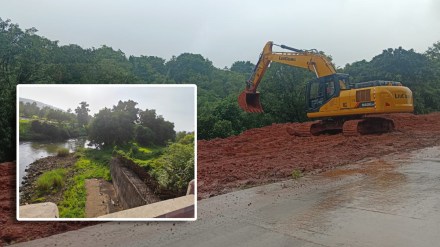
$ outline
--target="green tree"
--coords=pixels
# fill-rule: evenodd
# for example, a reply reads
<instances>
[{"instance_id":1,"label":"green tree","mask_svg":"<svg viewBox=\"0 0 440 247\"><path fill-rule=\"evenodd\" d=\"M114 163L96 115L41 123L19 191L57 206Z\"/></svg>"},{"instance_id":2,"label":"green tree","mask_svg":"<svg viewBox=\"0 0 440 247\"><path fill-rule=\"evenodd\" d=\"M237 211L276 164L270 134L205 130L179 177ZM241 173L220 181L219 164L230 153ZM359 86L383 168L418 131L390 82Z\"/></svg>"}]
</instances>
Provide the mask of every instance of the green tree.
<instances>
[{"instance_id":1,"label":"green tree","mask_svg":"<svg viewBox=\"0 0 440 247\"><path fill-rule=\"evenodd\" d=\"M113 112L121 112L125 114L125 116L129 121L134 122L138 119L138 115L139 109L135 106L139 103L132 101L134 100L122 101L120 100L116 106L113 106Z\"/></svg>"},{"instance_id":2,"label":"green tree","mask_svg":"<svg viewBox=\"0 0 440 247\"><path fill-rule=\"evenodd\" d=\"M99 111L94 117L92 121L90 122L89 127L88 137L92 143L100 146L113 144L115 140L112 131L116 130L116 126L113 119L111 110L108 108L104 108Z\"/></svg>"},{"instance_id":3,"label":"green tree","mask_svg":"<svg viewBox=\"0 0 440 247\"><path fill-rule=\"evenodd\" d=\"M232 123L228 120L221 119L221 120L216 121L213 127L212 133L213 131L213 136L223 138L227 137L234 134L234 129L233 131Z\"/></svg>"},{"instance_id":4,"label":"green tree","mask_svg":"<svg viewBox=\"0 0 440 247\"><path fill-rule=\"evenodd\" d=\"M89 107L89 103L88 105L87 102L84 101L79 103L80 105L75 110L76 115L77 113L77 119L79 125L84 126L88 124L90 119L88 112L91 110L87 107Z\"/></svg>"},{"instance_id":5,"label":"green tree","mask_svg":"<svg viewBox=\"0 0 440 247\"><path fill-rule=\"evenodd\" d=\"M432 45L434 46L429 47L425 54L431 60L436 61L440 61L440 41L437 41L437 42Z\"/></svg>"},{"instance_id":6,"label":"green tree","mask_svg":"<svg viewBox=\"0 0 440 247\"><path fill-rule=\"evenodd\" d=\"M193 83L196 81L192 79L204 80L208 80L214 68L211 61L204 58L200 54L183 53L177 57L173 57L173 58L165 64L168 70L169 76L172 79L177 83Z\"/></svg>"},{"instance_id":7,"label":"green tree","mask_svg":"<svg viewBox=\"0 0 440 247\"><path fill-rule=\"evenodd\" d=\"M194 177L194 142L190 142L194 140L194 134L190 134L186 137L184 142L177 143L173 143L169 145L161 158L159 162L162 166L164 173L161 174L161 179L163 185L174 190L180 194L185 193L188 184Z\"/></svg>"},{"instance_id":8,"label":"green tree","mask_svg":"<svg viewBox=\"0 0 440 247\"><path fill-rule=\"evenodd\" d=\"M130 56L129 61L131 64L131 68L134 75L138 77L140 81L150 83L167 83L166 74L165 60L161 58L152 56L139 56L141 57Z\"/></svg>"},{"instance_id":9,"label":"green tree","mask_svg":"<svg viewBox=\"0 0 440 247\"><path fill-rule=\"evenodd\" d=\"M161 115L157 116L154 109L151 110L147 109L144 111L139 111L139 121L141 125L150 129L151 129L154 134L154 144L163 146L166 145L167 141L172 141L176 138L176 133L174 130L174 123L165 120Z\"/></svg>"},{"instance_id":10,"label":"green tree","mask_svg":"<svg viewBox=\"0 0 440 247\"><path fill-rule=\"evenodd\" d=\"M251 74L255 66L255 65L250 62L250 61L237 61L233 63L230 69L232 71L241 73L249 75Z\"/></svg>"},{"instance_id":11,"label":"green tree","mask_svg":"<svg viewBox=\"0 0 440 247\"><path fill-rule=\"evenodd\" d=\"M117 105L113 106L113 109L103 108L94 117L89 126L89 138L92 143L103 146L120 145L124 144L134 139L135 123L137 120L137 113L138 109L136 108L137 102L130 100L126 101L119 101Z\"/></svg>"},{"instance_id":12,"label":"green tree","mask_svg":"<svg viewBox=\"0 0 440 247\"><path fill-rule=\"evenodd\" d=\"M147 146L154 144L154 141L155 137L154 133L150 128L139 125L136 125L135 130L135 141L142 145Z\"/></svg>"}]
</instances>

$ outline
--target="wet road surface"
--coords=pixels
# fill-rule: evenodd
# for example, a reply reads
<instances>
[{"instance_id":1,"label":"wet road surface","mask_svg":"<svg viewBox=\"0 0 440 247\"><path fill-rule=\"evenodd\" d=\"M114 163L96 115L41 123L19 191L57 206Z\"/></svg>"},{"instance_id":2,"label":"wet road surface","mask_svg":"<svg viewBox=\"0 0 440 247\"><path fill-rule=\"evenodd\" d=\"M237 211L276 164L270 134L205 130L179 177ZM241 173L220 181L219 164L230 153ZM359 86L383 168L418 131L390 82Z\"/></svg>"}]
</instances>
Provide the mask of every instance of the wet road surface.
<instances>
[{"instance_id":1,"label":"wet road surface","mask_svg":"<svg viewBox=\"0 0 440 247\"><path fill-rule=\"evenodd\" d=\"M190 246L346 246L438 246L440 242L440 147L431 147L408 154L393 154L377 160L368 160L316 175L307 176L300 179L256 187L199 201L198 208L198 220L194 222L120 222L105 223L17 245L18 246L97 246Z\"/></svg>"}]
</instances>

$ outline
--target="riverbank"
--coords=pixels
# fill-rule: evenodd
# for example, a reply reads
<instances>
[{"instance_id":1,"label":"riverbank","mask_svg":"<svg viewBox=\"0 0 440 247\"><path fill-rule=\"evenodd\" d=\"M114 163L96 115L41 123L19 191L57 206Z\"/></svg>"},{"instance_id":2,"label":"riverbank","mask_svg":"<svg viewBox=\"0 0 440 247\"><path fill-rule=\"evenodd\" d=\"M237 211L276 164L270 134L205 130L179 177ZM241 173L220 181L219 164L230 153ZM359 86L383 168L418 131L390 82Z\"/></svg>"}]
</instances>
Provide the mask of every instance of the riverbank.
<instances>
[{"instance_id":1,"label":"riverbank","mask_svg":"<svg viewBox=\"0 0 440 247\"><path fill-rule=\"evenodd\" d=\"M75 138L60 142L35 141L31 141L19 142L19 172L20 176L19 179L19 183L21 186L23 176L27 175L26 169L28 169L29 165L39 159L44 158L49 156L53 156L57 155L58 150L64 148L68 149L70 153L71 152L76 152L79 148L88 147L87 139L84 137L79 138Z\"/></svg>"},{"instance_id":2,"label":"riverbank","mask_svg":"<svg viewBox=\"0 0 440 247\"><path fill-rule=\"evenodd\" d=\"M66 173L65 177L68 178L73 177L75 174L74 168L75 164L78 160L78 156L73 153L65 157L51 156L36 160L36 161L30 164L26 170L27 174L23 179L20 189L20 205L30 204L34 203L45 202L52 202L58 205L63 199L63 195L67 188L67 186L60 187L60 190L49 193L43 195L39 193L36 183L37 179L44 173L57 169L65 169Z\"/></svg>"},{"instance_id":3,"label":"riverbank","mask_svg":"<svg viewBox=\"0 0 440 247\"><path fill-rule=\"evenodd\" d=\"M53 202L58 206L60 218L84 218L86 214L85 210L87 198L87 193L85 183L86 179L100 179L111 182L110 169L108 163L111 158L111 150L98 150L82 149L74 153L71 153L64 157L56 156L51 156L39 159L30 164L26 170L27 175L25 176L20 189L20 205L44 202ZM43 184L41 180L45 180Z\"/></svg>"}]
</instances>

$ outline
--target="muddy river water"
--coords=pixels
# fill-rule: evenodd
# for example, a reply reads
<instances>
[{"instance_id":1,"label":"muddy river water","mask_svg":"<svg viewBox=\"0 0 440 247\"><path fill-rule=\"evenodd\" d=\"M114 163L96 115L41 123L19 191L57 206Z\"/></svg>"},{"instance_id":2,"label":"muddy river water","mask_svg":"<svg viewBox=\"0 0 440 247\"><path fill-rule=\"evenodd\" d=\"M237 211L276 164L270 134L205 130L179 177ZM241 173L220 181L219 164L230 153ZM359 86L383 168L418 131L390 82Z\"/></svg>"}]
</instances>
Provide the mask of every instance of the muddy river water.
<instances>
[{"instance_id":1,"label":"muddy river water","mask_svg":"<svg viewBox=\"0 0 440 247\"><path fill-rule=\"evenodd\" d=\"M21 187L21 185L23 178L26 174L25 169L32 163L38 159L44 158L44 157L56 155L59 148L67 148L70 152L74 152L77 148L81 147L90 148L88 139L84 138L79 138L69 139L65 141L61 142L50 142L32 141L28 141L20 142L19 145L18 155L19 159L17 162L19 169L19 183Z\"/></svg>"}]
</instances>

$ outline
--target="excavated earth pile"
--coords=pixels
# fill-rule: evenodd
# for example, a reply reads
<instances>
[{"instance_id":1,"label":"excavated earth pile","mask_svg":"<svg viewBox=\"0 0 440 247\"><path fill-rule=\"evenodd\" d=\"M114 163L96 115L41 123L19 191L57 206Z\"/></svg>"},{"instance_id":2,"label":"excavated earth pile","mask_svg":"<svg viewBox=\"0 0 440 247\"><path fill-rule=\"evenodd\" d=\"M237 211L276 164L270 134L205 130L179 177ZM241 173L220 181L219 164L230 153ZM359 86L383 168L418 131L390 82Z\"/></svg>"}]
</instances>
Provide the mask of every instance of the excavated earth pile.
<instances>
[{"instance_id":1,"label":"excavated earth pile","mask_svg":"<svg viewBox=\"0 0 440 247\"><path fill-rule=\"evenodd\" d=\"M0 166L0 246L20 242L27 241L32 239L46 237L51 235L81 228L98 223L96 222L18 222L16 219L16 167L15 163L2 163Z\"/></svg>"},{"instance_id":2,"label":"excavated earth pile","mask_svg":"<svg viewBox=\"0 0 440 247\"><path fill-rule=\"evenodd\" d=\"M286 131L287 127L298 128L306 123L274 124L270 126L246 131L242 134L224 139L215 139L208 141L198 141L198 198L205 198L239 189L266 183L292 178L292 173L299 174L324 171L337 166L350 163L367 158L373 158L396 152L403 152L440 144L440 112L427 115L399 114L385 115L395 121L396 131L383 134L347 137L341 134L306 137L297 137L289 135Z\"/></svg>"},{"instance_id":3,"label":"excavated earth pile","mask_svg":"<svg viewBox=\"0 0 440 247\"><path fill-rule=\"evenodd\" d=\"M347 137L341 134L306 137L297 137L289 135L286 131L287 127L297 128L303 125L299 123L280 124L249 130L239 135L223 139L216 139L208 141L198 141L198 198L205 198L256 185L292 178L292 174L317 172L327 170L339 165L347 164L369 157L373 158L395 152L403 152L440 144L440 113L425 115L399 114L389 115L395 122L397 131L390 133L378 135ZM0 164L0 246L16 242L26 241L80 228L97 223L98 222L16 222L15 217L15 191L16 179L14 163Z\"/></svg>"}]
</instances>

